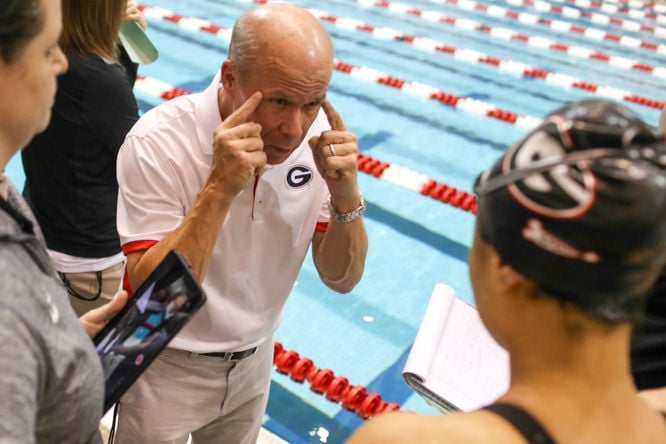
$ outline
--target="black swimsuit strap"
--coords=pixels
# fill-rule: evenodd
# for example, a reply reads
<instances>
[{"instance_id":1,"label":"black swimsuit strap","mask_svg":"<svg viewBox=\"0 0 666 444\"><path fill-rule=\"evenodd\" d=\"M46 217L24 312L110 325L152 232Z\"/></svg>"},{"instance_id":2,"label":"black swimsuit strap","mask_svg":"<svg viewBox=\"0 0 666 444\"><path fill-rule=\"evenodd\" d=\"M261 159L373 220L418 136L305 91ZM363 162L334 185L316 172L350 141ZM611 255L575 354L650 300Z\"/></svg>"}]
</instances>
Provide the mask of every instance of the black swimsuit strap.
<instances>
[{"instance_id":1,"label":"black swimsuit strap","mask_svg":"<svg viewBox=\"0 0 666 444\"><path fill-rule=\"evenodd\" d=\"M500 416L515 427L524 437L529 444L555 444L554 440L541 424L525 410L517 406L504 403L496 403L485 407L482 409L490 411Z\"/></svg>"}]
</instances>

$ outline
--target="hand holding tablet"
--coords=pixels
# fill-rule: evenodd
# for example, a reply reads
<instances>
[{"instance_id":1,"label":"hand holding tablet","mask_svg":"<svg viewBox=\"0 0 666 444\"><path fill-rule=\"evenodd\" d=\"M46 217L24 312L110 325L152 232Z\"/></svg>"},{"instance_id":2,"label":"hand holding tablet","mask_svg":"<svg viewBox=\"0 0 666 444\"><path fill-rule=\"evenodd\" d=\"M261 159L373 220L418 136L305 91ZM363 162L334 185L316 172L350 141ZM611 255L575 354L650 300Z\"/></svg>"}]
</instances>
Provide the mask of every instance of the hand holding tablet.
<instances>
[{"instance_id":1,"label":"hand holding tablet","mask_svg":"<svg viewBox=\"0 0 666 444\"><path fill-rule=\"evenodd\" d=\"M105 396L104 409L105 413L117 401L155 358L203 305L206 299L204 292L189 270L186 260L173 249L131 297L122 311L107 324L102 331L92 339L102 363L105 380Z\"/></svg>"}]
</instances>

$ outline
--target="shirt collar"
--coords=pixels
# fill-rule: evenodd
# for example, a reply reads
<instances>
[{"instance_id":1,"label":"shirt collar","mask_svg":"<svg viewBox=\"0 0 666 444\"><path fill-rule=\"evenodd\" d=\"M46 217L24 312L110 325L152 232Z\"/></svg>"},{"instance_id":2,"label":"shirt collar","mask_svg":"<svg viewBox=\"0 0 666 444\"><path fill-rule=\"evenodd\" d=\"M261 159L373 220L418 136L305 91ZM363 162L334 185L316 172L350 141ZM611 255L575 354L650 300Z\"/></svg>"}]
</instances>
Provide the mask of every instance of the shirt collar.
<instances>
[{"instance_id":1,"label":"shirt collar","mask_svg":"<svg viewBox=\"0 0 666 444\"><path fill-rule=\"evenodd\" d=\"M202 152L207 155L212 155L213 138L214 130L222 121L220 114L218 100L218 91L221 86L220 80L221 76L219 69L209 86L194 99L195 107L195 117L197 134Z\"/></svg>"}]
</instances>

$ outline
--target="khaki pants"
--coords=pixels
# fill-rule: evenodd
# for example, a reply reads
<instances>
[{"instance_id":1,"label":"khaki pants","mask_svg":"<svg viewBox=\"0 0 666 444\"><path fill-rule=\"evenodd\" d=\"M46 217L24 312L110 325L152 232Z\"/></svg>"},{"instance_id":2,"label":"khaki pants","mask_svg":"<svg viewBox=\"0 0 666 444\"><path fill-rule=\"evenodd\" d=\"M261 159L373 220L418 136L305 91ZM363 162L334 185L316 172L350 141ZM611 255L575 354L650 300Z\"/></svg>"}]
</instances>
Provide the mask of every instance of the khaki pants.
<instances>
[{"instance_id":1,"label":"khaki pants","mask_svg":"<svg viewBox=\"0 0 666 444\"><path fill-rule=\"evenodd\" d=\"M152 362L144 373L130 388L122 398L119 407L118 427L115 438L115 444L185 444L191 432L192 444L256 444L268 398L273 357L273 342L272 337L261 345L253 355L240 361L224 361L220 358L203 356L185 351L167 348Z\"/></svg>"},{"instance_id":2,"label":"khaki pants","mask_svg":"<svg viewBox=\"0 0 666 444\"><path fill-rule=\"evenodd\" d=\"M124 273L124 261L98 272L66 273L59 273L68 291L70 302L76 313L79 317L91 309L98 307L110 301L119 290Z\"/></svg>"}]
</instances>

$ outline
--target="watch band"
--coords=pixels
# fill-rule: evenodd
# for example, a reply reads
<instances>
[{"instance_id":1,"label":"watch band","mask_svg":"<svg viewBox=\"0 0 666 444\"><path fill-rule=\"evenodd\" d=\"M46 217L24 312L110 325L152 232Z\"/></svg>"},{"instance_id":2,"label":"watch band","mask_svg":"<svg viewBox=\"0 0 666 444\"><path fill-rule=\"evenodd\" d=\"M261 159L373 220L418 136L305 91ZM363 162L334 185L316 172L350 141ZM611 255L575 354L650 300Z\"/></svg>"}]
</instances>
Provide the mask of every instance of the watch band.
<instances>
[{"instance_id":1,"label":"watch band","mask_svg":"<svg viewBox=\"0 0 666 444\"><path fill-rule=\"evenodd\" d=\"M363 195L359 193L360 203L358 208L350 212L346 213L338 213L333 206L331 202L331 198L329 194L328 201L328 206L331 217L335 222L340 223L346 223L351 222L361 217L364 213L366 209L366 204Z\"/></svg>"}]
</instances>

